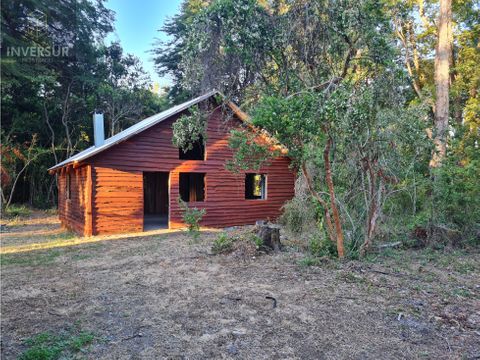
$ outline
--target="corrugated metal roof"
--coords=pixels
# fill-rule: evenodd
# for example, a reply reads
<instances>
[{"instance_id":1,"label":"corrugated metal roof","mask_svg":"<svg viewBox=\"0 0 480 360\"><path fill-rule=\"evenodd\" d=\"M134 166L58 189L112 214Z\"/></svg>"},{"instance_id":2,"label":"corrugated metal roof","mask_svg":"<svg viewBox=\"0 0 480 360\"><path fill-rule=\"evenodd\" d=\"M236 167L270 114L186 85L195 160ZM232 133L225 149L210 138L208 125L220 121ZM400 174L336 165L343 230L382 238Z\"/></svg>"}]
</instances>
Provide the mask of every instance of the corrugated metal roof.
<instances>
[{"instance_id":1,"label":"corrugated metal roof","mask_svg":"<svg viewBox=\"0 0 480 360\"><path fill-rule=\"evenodd\" d=\"M219 94L217 90L213 90L203 95L171 108L162 112L147 118L119 133L105 140L104 144L98 147L92 146L69 158L50 168L49 170L54 170L74 162L82 161L107 149L141 132L169 118L174 115L179 113L200 102L214 95Z\"/></svg>"}]
</instances>

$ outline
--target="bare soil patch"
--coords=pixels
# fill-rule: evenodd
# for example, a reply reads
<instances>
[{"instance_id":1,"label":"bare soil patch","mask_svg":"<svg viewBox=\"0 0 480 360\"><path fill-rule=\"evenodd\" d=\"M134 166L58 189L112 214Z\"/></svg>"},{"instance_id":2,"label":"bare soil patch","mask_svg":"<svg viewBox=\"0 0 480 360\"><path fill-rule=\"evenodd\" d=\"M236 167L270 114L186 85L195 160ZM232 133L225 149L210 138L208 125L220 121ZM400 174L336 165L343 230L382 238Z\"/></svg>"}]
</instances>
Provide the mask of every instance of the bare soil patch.
<instances>
[{"instance_id":1,"label":"bare soil patch","mask_svg":"<svg viewBox=\"0 0 480 360\"><path fill-rule=\"evenodd\" d=\"M172 233L64 246L59 242L57 248L2 254L1 355L3 359L16 359L26 348L24 340L43 332L58 333L74 325L96 334L96 340L82 356L91 359L230 358L253 359L269 358L302 359L472 359L480 357L480 283L478 253L423 251L390 251L364 262L353 261L342 263L326 259L317 266L303 266L298 263L305 256L292 247L281 253L258 256L212 255L210 250L217 233L203 231L197 244L182 233ZM49 235L41 235L42 227L34 226L35 234L8 238L8 246L50 241ZM58 229L52 218L44 216L45 232Z\"/></svg>"}]
</instances>

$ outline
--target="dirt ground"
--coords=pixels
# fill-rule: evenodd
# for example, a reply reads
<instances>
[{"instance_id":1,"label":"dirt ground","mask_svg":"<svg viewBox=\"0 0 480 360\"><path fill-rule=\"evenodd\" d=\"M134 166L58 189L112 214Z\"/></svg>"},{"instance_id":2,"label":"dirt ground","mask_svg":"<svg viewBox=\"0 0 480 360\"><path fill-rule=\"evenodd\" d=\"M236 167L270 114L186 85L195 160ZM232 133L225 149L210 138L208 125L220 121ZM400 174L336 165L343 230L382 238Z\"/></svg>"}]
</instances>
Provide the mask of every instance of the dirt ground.
<instances>
[{"instance_id":1,"label":"dirt ground","mask_svg":"<svg viewBox=\"0 0 480 360\"><path fill-rule=\"evenodd\" d=\"M325 259L317 266L302 266L303 253L290 246L282 253L250 257L211 254L210 246L219 233L203 232L198 243L194 243L182 232L119 238L93 238L86 242L60 230L55 217L37 214L30 220L10 222L2 236L1 359L16 359L26 348L24 340L43 332L57 333L75 324L96 334L96 341L80 356L90 359L207 359L215 358L270 359L480 359L480 268L479 253L389 250L366 261L339 262Z\"/></svg>"}]
</instances>

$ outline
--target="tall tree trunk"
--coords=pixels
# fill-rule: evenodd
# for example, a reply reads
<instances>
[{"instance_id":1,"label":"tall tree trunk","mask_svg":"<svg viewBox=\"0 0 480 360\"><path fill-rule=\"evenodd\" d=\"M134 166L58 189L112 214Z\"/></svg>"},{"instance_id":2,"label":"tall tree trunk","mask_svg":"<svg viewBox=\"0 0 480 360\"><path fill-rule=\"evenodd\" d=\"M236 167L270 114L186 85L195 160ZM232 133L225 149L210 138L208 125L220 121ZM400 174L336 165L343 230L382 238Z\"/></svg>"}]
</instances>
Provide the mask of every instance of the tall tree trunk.
<instances>
[{"instance_id":1,"label":"tall tree trunk","mask_svg":"<svg viewBox=\"0 0 480 360\"><path fill-rule=\"evenodd\" d=\"M337 250L339 258L344 258L344 240L342 228L339 213L337 208L333 182L332 177L330 163L330 150L332 143L332 139L330 136L327 141L324 153L325 178L329 190L332 213L335 225L336 236Z\"/></svg>"},{"instance_id":2,"label":"tall tree trunk","mask_svg":"<svg viewBox=\"0 0 480 360\"><path fill-rule=\"evenodd\" d=\"M369 160L367 160L369 183L370 187L369 194L370 198L367 216L367 220L365 237L364 242L360 248L360 255L364 256L369 248L373 240L375 233L378 219L380 215L381 211L381 206L382 196L384 189L384 185L383 181L381 177L376 175L374 170L371 165Z\"/></svg>"},{"instance_id":3,"label":"tall tree trunk","mask_svg":"<svg viewBox=\"0 0 480 360\"><path fill-rule=\"evenodd\" d=\"M73 79L69 84L66 91L64 103L62 107L62 112L61 121L64 127L66 139L67 141L66 158L69 158L73 154L74 148L72 141L69 121L70 111L70 100L71 90L73 83Z\"/></svg>"},{"instance_id":4,"label":"tall tree trunk","mask_svg":"<svg viewBox=\"0 0 480 360\"><path fill-rule=\"evenodd\" d=\"M449 102L449 83L450 57L452 45L452 19L451 0L440 0L440 11L438 23L438 39L435 58L435 80L436 94L435 117L435 139L434 137L435 150L430 163L431 167L439 167L446 154L446 148L448 128Z\"/></svg>"},{"instance_id":5,"label":"tall tree trunk","mask_svg":"<svg viewBox=\"0 0 480 360\"><path fill-rule=\"evenodd\" d=\"M302 163L302 172L306 180L308 189L311 194L320 204L324 210L324 213L327 226L327 231L331 241L336 243L335 233L332 221L329 213L328 204L323 200L321 196L314 188L312 179L308 171L305 163Z\"/></svg>"},{"instance_id":6,"label":"tall tree trunk","mask_svg":"<svg viewBox=\"0 0 480 360\"><path fill-rule=\"evenodd\" d=\"M14 181L12 185L8 199L5 205L5 208L8 208L11 204L15 191L18 181L19 180L21 176L28 167L32 161L36 159L37 155L32 158L27 160L23 167L15 177Z\"/></svg>"}]
</instances>

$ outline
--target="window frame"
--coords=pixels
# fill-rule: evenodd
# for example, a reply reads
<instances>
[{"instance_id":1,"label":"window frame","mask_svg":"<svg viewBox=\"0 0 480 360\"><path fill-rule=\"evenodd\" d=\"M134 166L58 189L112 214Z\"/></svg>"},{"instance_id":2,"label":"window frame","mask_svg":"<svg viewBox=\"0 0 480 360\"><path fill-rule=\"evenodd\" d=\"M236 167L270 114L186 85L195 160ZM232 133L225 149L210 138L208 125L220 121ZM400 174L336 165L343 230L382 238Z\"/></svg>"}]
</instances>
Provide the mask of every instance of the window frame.
<instances>
[{"instance_id":1,"label":"window frame","mask_svg":"<svg viewBox=\"0 0 480 360\"><path fill-rule=\"evenodd\" d=\"M244 199L248 201L264 201L268 199L268 174L264 173L253 173L247 172L249 173L245 173L244 182L244 189L245 197ZM260 175L263 180L264 181L260 183L264 185L261 189L261 196L257 198L248 198L247 195L247 180L248 176L253 176L253 179L256 175Z\"/></svg>"},{"instance_id":2,"label":"window frame","mask_svg":"<svg viewBox=\"0 0 480 360\"><path fill-rule=\"evenodd\" d=\"M188 172L179 172L178 188L179 198L183 201L189 204L202 203L206 202L207 200L207 173L205 172L190 172L186 171ZM182 191L181 188L182 184L181 177L185 174L189 175L187 176L194 175L202 175L203 177L203 200L196 200L194 201L190 200L190 194L188 199L188 200L183 199L182 195ZM189 180L189 185L188 192L190 193L190 177Z\"/></svg>"}]
</instances>

